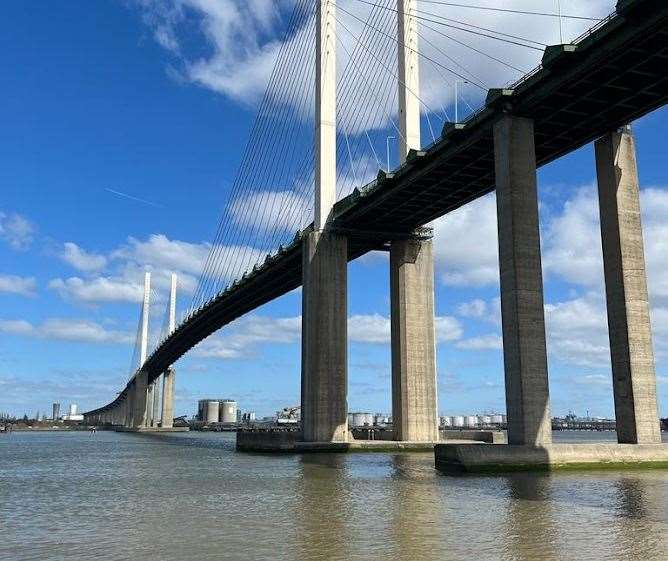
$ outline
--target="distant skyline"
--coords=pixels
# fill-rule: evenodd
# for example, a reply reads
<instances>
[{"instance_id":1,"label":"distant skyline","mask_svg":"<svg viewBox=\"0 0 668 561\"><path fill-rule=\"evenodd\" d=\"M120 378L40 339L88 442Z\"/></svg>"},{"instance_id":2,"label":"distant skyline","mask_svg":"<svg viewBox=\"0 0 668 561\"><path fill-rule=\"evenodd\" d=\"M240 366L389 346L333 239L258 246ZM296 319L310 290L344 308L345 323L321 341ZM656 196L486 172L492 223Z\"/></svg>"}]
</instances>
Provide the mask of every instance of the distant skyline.
<instances>
[{"instance_id":1,"label":"distant skyline","mask_svg":"<svg viewBox=\"0 0 668 561\"><path fill-rule=\"evenodd\" d=\"M127 381L136 333L144 270L152 270L156 300L151 321L154 339L163 324L170 273L179 274L179 312L187 308L232 183L292 1L279 8L271 1L117 0L96 3L74 0L35 10L20 2L8 2L0 28L6 47L0 54L5 79L0 94L0 293L0 411L22 416L24 412L50 411L52 402L77 403L83 411L108 403ZM552 416L572 411L614 417L593 150L591 144L539 170L539 188ZM435 222L436 290L439 397L441 415L505 410L500 321L495 197L492 193ZM176 415L193 414L198 399L212 395L229 396L261 417L299 402L301 293L296 290L219 331L177 363ZM374 253L349 264L349 410L390 413L389 274L386 254ZM668 416L668 178L665 161L668 111L665 107L633 124L637 140L644 230L661 416ZM614 0L562 1L563 12L601 17L614 9ZM566 37L573 38L592 22L564 22ZM428 93L452 113L453 99L436 90ZM557 35L556 23L548 20L532 32ZM541 56L537 51L514 62L529 69ZM512 0L503 5L522 9L532 5L529 0ZM464 90L472 105L481 100L474 91ZM339 0L348 9L363 9L351 0ZM489 26L504 15L486 15Z\"/></svg>"}]
</instances>

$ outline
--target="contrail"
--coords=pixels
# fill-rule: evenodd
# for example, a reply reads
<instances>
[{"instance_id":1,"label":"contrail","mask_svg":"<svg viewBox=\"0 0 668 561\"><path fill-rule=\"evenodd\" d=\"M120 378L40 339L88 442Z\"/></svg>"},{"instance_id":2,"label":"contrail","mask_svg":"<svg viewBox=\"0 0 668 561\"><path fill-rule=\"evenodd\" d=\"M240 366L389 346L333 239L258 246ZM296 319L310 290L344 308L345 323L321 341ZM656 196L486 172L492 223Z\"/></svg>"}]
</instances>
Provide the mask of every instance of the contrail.
<instances>
[{"instance_id":1,"label":"contrail","mask_svg":"<svg viewBox=\"0 0 668 561\"><path fill-rule=\"evenodd\" d=\"M127 199L146 204L163 209L163 205L150 201L143 199L109 188L105 188L105 190L111 193Z\"/></svg>"}]
</instances>

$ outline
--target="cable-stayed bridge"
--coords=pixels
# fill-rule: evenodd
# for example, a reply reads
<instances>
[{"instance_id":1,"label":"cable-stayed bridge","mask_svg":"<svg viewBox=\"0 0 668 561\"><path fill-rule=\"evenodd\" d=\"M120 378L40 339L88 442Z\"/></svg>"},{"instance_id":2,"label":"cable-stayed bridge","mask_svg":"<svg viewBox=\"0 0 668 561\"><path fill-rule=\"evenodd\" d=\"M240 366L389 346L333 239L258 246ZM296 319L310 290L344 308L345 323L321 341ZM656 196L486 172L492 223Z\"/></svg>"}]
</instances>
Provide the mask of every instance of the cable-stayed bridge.
<instances>
[{"instance_id":1,"label":"cable-stayed bridge","mask_svg":"<svg viewBox=\"0 0 668 561\"><path fill-rule=\"evenodd\" d=\"M668 91L668 4L658 0L619 0L615 11L568 44L547 45L522 36L439 15L437 5L462 6L458 19L475 9L514 12L519 16L593 19L575 15L518 11L425 0L355 0L368 8L361 13L332 0L297 1L219 227L189 311L176 326L172 291L170 327L151 354L145 350L126 387L108 405L86 413L87 419L138 428L159 424L156 404L147 406L159 378L164 376L162 426L170 427L174 363L202 340L239 317L302 285L302 437L307 441L343 441L347 440L346 263L373 250L390 250L393 413L396 439L412 441L438 440L433 311L433 262L430 222L491 191L497 191L500 266L509 443L537 446L551 440L535 169L595 140L617 421L620 442L647 443L658 439L655 379L638 202L638 187L634 142L628 123L666 104ZM461 38L469 35L516 49L540 50L542 64L508 84L490 84L451 55L458 49L473 49L486 63L522 71L495 50L483 49ZM451 116L425 86L424 75L451 76L455 113ZM467 87L480 89L478 109L461 92ZM390 165L390 137L398 144L398 166ZM452 42L454 50L446 52L436 36ZM337 74L336 56L344 58Z\"/></svg>"}]
</instances>

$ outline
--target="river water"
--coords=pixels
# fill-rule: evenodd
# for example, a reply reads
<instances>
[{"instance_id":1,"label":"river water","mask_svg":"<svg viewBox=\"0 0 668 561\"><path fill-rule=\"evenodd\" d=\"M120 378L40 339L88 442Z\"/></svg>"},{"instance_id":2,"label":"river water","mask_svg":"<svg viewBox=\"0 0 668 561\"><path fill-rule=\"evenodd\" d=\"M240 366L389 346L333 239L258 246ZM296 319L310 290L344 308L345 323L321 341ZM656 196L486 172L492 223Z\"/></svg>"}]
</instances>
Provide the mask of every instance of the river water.
<instances>
[{"instance_id":1,"label":"river water","mask_svg":"<svg viewBox=\"0 0 668 561\"><path fill-rule=\"evenodd\" d=\"M665 561L668 557L668 471L656 470L579 472L450 477L434 471L432 454L327 454L270 456L235 453L233 433L203 433L152 435L99 432L92 437L86 433L15 433L0 437L0 560L236 560L465 560L622 560ZM556 434L554 440L615 438L613 434Z\"/></svg>"}]
</instances>

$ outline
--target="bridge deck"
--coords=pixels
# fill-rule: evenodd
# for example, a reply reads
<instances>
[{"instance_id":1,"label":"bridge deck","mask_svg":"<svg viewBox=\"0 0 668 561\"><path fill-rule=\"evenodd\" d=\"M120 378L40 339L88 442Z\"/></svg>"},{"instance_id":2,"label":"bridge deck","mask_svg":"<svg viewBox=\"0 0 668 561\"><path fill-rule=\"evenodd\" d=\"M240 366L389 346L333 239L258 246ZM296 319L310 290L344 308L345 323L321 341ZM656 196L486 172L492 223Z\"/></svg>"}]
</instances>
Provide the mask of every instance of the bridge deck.
<instances>
[{"instance_id":1,"label":"bridge deck","mask_svg":"<svg viewBox=\"0 0 668 561\"><path fill-rule=\"evenodd\" d=\"M381 248L394 237L406 235L423 225L454 210L494 189L493 124L505 110L534 120L537 163L542 166L577 148L666 104L668 97L668 6L664 0L620 0L617 15L607 19L577 41L574 48L549 47L545 54L542 66L508 89L490 91L486 106L464 123L446 128L443 137L422 152L415 154L391 176L383 177L336 203L332 226L349 235L349 259L354 259L372 250ZM179 326L173 335L158 347L144 365L151 381L200 341L230 322L301 285L302 270L301 241L297 238L294 243L195 313ZM117 399L123 399L127 387ZM94 412L111 407L114 402Z\"/></svg>"}]
</instances>

